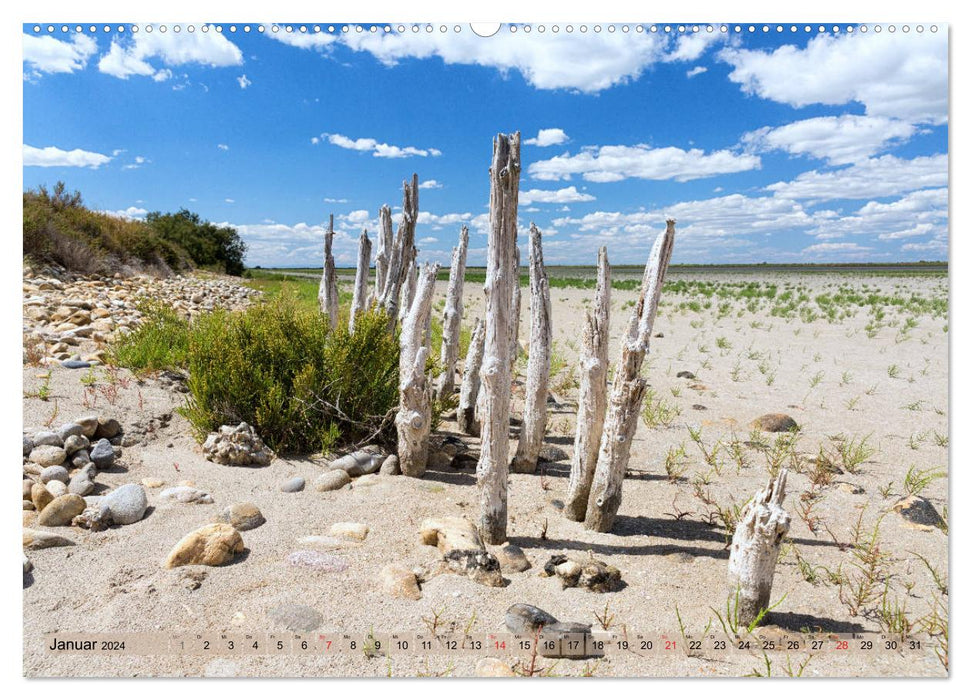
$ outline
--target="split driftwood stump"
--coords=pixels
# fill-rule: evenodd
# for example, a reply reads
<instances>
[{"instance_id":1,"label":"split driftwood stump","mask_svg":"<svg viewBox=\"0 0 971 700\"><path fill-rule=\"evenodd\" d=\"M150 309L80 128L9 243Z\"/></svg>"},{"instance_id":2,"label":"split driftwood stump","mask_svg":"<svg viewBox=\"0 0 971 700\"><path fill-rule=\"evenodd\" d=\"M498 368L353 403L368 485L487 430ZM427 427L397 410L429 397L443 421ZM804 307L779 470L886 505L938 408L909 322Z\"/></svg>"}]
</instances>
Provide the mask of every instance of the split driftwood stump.
<instances>
[{"instance_id":1,"label":"split driftwood stump","mask_svg":"<svg viewBox=\"0 0 971 700\"><path fill-rule=\"evenodd\" d=\"M517 244L515 251L514 276L515 280L512 290L512 295L509 338L510 346L510 366L513 377L515 377L515 365L520 353L519 336L521 313L521 290L519 281L521 264L520 251Z\"/></svg>"},{"instance_id":2,"label":"split driftwood stump","mask_svg":"<svg viewBox=\"0 0 971 700\"><path fill-rule=\"evenodd\" d=\"M437 390L439 396L450 396L455 389L455 370L459 347L461 322L463 310L463 292L469 233L467 226L462 226L458 246L453 248L448 287L446 296L443 320L443 334L440 358L443 372L439 378Z\"/></svg>"},{"instance_id":3,"label":"split driftwood stump","mask_svg":"<svg viewBox=\"0 0 971 700\"><path fill-rule=\"evenodd\" d=\"M360 238L356 274L351 307L348 324L349 330L353 335L356 316L365 310L367 302L367 292L371 251L372 244L367 234L367 230L363 229Z\"/></svg>"},{"instance_id":4,"label":"split driftwood stump","mask_svg":"<svg viewBox=\"0 0 971 700\"><path fill-rule=\"evenodd\" d=\"M730 604L733 600L739 624L747 627L760 618L769 607L772 583L781 544L790 527L790 515L782 508L788 471L782 468L775 478L770 478L765 488L759 491L743 510L733 536L729 560Z\"/></svg>"},{"instance_id":5,"label":"split driftwood stump","mask_svg":"<svg viewBox=\"0 0 971 700\"><path fill-rule=\"evenodd\" d=\"M509 468L514 472L531 473L535 472L545 433L547 417L547 401L551 355L552 333L549 282L543 259L541 231L532 223L530 229L530 304L531 326L523 422L516 453Z\"/></svg>"},{"instance_id":6,"label":"split driftwood stump","mask_svg":"<svg viewBox=\"0 0 971 700\"><path fill-rule=\"evenodd\" d=\"M384 288L381 293L380 304L389 317L389 326L392 331L398 320L401 292L407 277L410 273L417 254L414 244L415 228L418 216L418 175L413 173L412 181L403 183L403 202L401 220L390 253ZM384 218L382 218L382 235L384 235Z\"/></svg>"},{"instance_id":7,"label":"split driftwood stump","mask_svg":"<svg viewBox=\"0 0 971 700\"><path fill-rule=\"evenodd\" d=\"M518 197L521 165L520 156L520 133L511 134L498 134L493 141L493 156L490 171L490 225L488 242L486 279L484 287L486 298L486 332L483 364L481 372L483 401L480 416L481 448L477 471L479 498L479 528L487 544L500 544L506 541L509 434L509 410L511 387L510 340L510 315L514 285L518 284L516 265Z\"/></svg>"},{"instance_id":8,"label":"split driftwood stump","mask_svg":"<svg viewBox=\"0 0 971 700\"><path fill-rule=\"evenodd\" d=\"M333 222L333 214L329 218L329 224L325 236L323 271L318 294L318 299L321 312L327 315L331 329L336 328L338 321L338 291L335 265L332 250L334 233Z\"/></svg>"},{"instance_id":9,"label":"split driftwood stump","mask_svg":"<svg viewBox=\"0 0 971 700\"><path fill-rule=\"evenodd\" d=\"M622 499L622 486L629 460L631 444L634 436L647 382L639 374L645 355L649 352L650 340L664 278L672 253L675 235L675 220L668 220L665 232L658 236L645 269L639 300L632 314L624 341L621 359L616 370L584 523L586 529L607 533L612 527Z\"/></svg>"},{"instance_id":10,"label":"split driftwood stump","mask_svg":"<svg viewBox=\"0 0 971 700\"><path fill-rule=\"evenodd\" d=\"M388 268L393 242L392 216L390 207L386 204L380 208L379 218L380 222L380 229L377 241L377 251L375 261L375 288L372 294L372 301L369 306L379 301L384 290L387 278Z\"/></svg>"},{"instance_id":11,"label":"split driftwood stump","mask_svg":"<svg viewBox=\"0 0 971 700\"><path fill-rule=\"evenodd\" d=\"M484 321L477 319L475 323L468 351L465 359L457 413L458 429L466 434L477 436L479 431L476 409L480 386L480 371L483 358L485 342L485 325Z\"/></svg>"},{"instance_id":12,"label":"split driftwood stump","mask_svg":"<svg viewBox=\"0 0 971 700\"><path fill-rule=\"evenodd\" d=\"M440 266L436 263L424 265L417 287L415 300L401 328L399 371L400 401L399 410L395 420L398 434L398 454L401 473L407 476L420 477L425 471L428 454L428 442L431 420L431 399L426 372L426 368L429 351L425 330L427 317L430 313L435 280Z\"/></svg>"},{"instance_id":13,"label":"split driftwood stump","mask_svg":"<svg viewBox=\"0 0 971 700\"><path fill-rule=\"evenodd\" d=\"M409 255L410 261L408 265L401 291L400 304L398 315L398 319L399 323L403 323L405 318L408 314L415 297L418 274L418 267L416 259L417 251L413 249Z\"/></svg>"},{"instance_id":14,"label":"split driftwood stump","mask_svg":"<svg viewBox=\"0 0 971 700\"><path fill-rule=\"evenodd\" d=\"M587 312L579 360L580 378L575 440L568 492L564 507L564 515L570 520L581 522L585 519L588 499L597 461L607 406L607 374L608 366L610 298L611 294L610 268L605 245L599 250L597 285L593 310Z\"/></svg>"}]
</instances>

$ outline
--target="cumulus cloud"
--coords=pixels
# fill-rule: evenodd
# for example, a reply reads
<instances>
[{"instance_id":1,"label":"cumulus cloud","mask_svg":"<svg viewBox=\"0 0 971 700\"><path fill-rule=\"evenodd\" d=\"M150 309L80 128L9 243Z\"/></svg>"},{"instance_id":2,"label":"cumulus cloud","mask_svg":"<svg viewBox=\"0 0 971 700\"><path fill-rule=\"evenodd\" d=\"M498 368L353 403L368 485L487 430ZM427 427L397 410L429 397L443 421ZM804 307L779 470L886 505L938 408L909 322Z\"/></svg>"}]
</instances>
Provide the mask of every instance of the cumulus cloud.
<instances>
[{"instance_id":1,"label":"cumulus cloud","mask_svg":"<svg viewBox=\"0 0 971 700\"><path fill-rule=\"evenodd\" d=\"M245 89L251 85L252 85L252 81L244 74L238 77L237 76L237 81L241 89Z\"/></svg>"},{"instance_id":2,"label":"cumulus cloud","mask_svg":"<svg viewBox=\"0 0 971 700\"><path fill-rule=\"evenodd\" d=\"M703 66L696 66L686 72L686 77L690 79L695 76L707 72L707 68Z\"/></svg>"},{"instance_id":3,"label":"cumulus cloud","mask_svg":"<svg viewBox=\"0 0 971 700\"><path fill-rule=\"evenodd\" d=\"M851 236L869 236L884 241L922 237L946 238L948 221L948 188L917 190L891 202L870 201L851 214L827 222L808 232L820 240L836 239Z\"/></svg>"},{"instance_id":4,"label":"cumulus cloud","mask_svg":"<svg viewBox=\"0 0 971 700\"><path fill-rule=\"evenodd\" d=\"M430 179L419 182L419 190L428 189L439 189L443 187L442 183L441 183L434 179Z\"/></svg>"},{"instance_id":5,"label":"cumulus cloud","mask_svg":"<svg viewBox=\"0 0 971 700\"><path fill-rule=\"evenodd\" d=\"M367 152L371 152L374 157L383 158L404 158L413 156L426 157L430 156L436 157L441 155L441 151L434 148L419 148L411 146L402 147L379 142L375 139L366 137L353 139L341 134L332 134L324 133L316 142L312 138L312 143L317 143L321 140L326 140L331 144L346 149Z\"/></svg>"},{"instance_id":6,"label":"cumulus cloud","mask_svg":"<svg viewBox=\"0 0 971 700\"><path fill-rule=\"evenodd\" d=\"M821 172L814 170L799 175L794 180L770 184L766 189L783 198L820 200L843 199L866 199L893 196L920 189L946 186L948 181L948 156L943 154L905 159L890 155L867 159L848 167L832 171Z\"/></svg>"},{"instance_id":7,"label":"cumulus cloud","mask_svg":"<svg viewBox=\"0 0 971 700\"><path fill-rule=\"evenodd\" d=\"M191 33L158 32L140 32L127 39L117 39L113 41L108 52L101 57L98 66L101 72L120 78L126 79L132 75L157 77L161 75L169 78L172 72L151 63L155 60L165 66L179 66L187 64L198 64L213 67L239 66L243 63L242 53L238 47L221 33L211 26L208 32L198 31Z\"/></svg>"},{"instance_id":8,"label":"cumulus cloud","mask_svg":"<svg viewBox=\"0 0 971 700\"><path fill-rule=\"evenodd\" d=\"M841 105L856 101L865 105L867 115L915 122L944 123L947 118L948 96L948 62L947 31L918 33L820 34L809 41L805 48L787 45L768 51L733 48L726 48L719 52L719 58L734 67L728 78L739 85L744 92L795 107L802 107L812 104Z\"/></svg>"},{"instance_id":9,"label":"cumulus cloud","mask_svg":"<svg viewBox=\"0 0 971 700\"><path fill-rule=\"evenodd\" d=\"M741 172L760 168L761 162L757 155L722 150L706 153L700 149L685 150L675 147L655 148L642 144L631 146L594 146L585 148L574 156L566 153L547 160L534 162L528 169L530 175L539 180L563 180L579 174L585 180L595 182L615 182L630 178L657 180L674 180L681 182L723 174Z\"/></svg>"},{"instance_id":10,"label":"cumulus cloud","mask_svg":"<svg viewBox=\"0 0 971 700\"><path fill-rule=\"evenodd\" d=\"M229 145L220 143L216 145L218 149L224 151L228 151L229 149Z\"/></svg>"},{"instance_id":11,"label":"cumulus cloud","mask_svg":"<svg viewBox=\"0 0 971 700\"><path fill-rule=\"evenodd\" d=\"M892 146L907 141L916 131L915 125L896 119L845 114L840 116L818 117L794 122L778 127L765 127L745 134L741 141L751 148L762 151L781 150L796 155L806 155L825 160L832 164L844 164L862 161Z\"/></svg>"},{"instance_id":12,"label":"cumulus cloud","mask_svg":"<svg viewBox=\"0 0 971 700\"><path fill-rule=\"evenodd\" d=\"M675 41L673 49L666 54L664 58L665 62L682 61L688 62L694 61L701 57L708 48L716 43L731 41L731 33L699 31L681 34Z\"/></svg>"},{"instance_id":13,"label":"cumulus cloud","mask_svg":"<svg viewBox=\"0 0 971 700\"><path fill-rule=\"evenodd\" d=\"M83 167L95 169L111 161L112 157L100 153L76 149L68 151L52 146L38 148L23 144L23 166L50 167Z\"/></svg>"},{"instance_id":14,"label":"cumulus cloud","mask_svg":"<svg viewBox=\"0 0 971 700\"><path fill-rule=\"evenodd\" d=\"M532 145L539 147L545 147L562 144L567 142L568 138L565 132L559 128L548 128L544 129L540 129L536 137L526 139L523 144Z\"/></svg>"},{"instance_id":15,"label":"cumulus cloud","mask_svg":"<svg viewBox=\"0 0 971 700\"><path fill-rule=\"evenodd\" d=\"M122 170L130 170L137 169L146 164L152 162L146 158L142 156L135 156L132 162L126 164L122 166Z\"/></svg>"},{"instance_id":16,"label":"cumulus cloud","mask_svg":"<svg viewBox=\"0 0 971 700\"><path fill-rule=\"evenodd\" d=\"M349 200L345 198L337 198L325 197L323 201L326 203L347 203Z\"/></svg>"},{"instance_id":17,"label":"cumulus cloud","mask_svg":"<svg viewBox=\"0 0 971 700\"><path fill-rule=\"evenodd\" d=\"M30 71L25 77L37 76L43 73L70 73L84 69L90 56L97 52L97 44L94 38L83 34L74 34L69 41L63 41L48 35L40 36L24 33L23 38L23 59Z\"/></svg>"},{"instance_id":18,"label":"cumulus cloud","mask_svg":"<svg viewBox=\"0 0 971 700\"><path fill-rule=\"evenodd\" d=\"M148 211L144 208L133 206L129 206L128 208L121 210L102 210L102 213L129 220L142 220L147 215Z\"/></svg>"},{"instance_id":19,"label":"cumulus cloud","mask_svg":"<svg viewBox=\"0 0 971 700\"><path fill-rule=\"evenodd\" d=\"M873 249L867 246L862 246L856 243L845 242L839 243L823 243L815 244L803 249L802 253L807 255L820 256L834 253L847 254L858 254L867 253Z\"/></svg>"},{"instance_id":20,"label":"cumulus cloud","mask_svg":"<svg viewBox=\"0 0 971 700\"><path fill-rule=\"evenodd\" d=\"M532 189L520 191L519 196L519 204L526 206L535 203L559 203L586 202L593 201L597 198L590 194L578 192L575 186L570 186L556 190L550 190Z\"/></svg>"}]
</instances>

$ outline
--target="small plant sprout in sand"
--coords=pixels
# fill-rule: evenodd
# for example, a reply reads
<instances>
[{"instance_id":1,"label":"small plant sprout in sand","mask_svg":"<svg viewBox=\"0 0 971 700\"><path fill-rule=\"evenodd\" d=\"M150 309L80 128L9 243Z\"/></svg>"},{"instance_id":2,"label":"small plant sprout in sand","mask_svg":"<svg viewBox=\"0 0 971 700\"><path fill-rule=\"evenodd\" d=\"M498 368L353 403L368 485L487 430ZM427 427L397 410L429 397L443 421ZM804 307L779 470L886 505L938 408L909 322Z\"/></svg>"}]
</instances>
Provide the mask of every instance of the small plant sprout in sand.
<instances>
[{"instance_id":1,"label":"small plant sprout in sand","mask_svg":"<svg viewBox=\"0 0 971 700\"><path fill-rule=\"evenodd\" d=\"M765 488L757 492L754 498L744 508L732 539L728 569L730 590L737 591L736 613L741 624L747 626L759 618L769 606L773 578L781 544L790 527L790 515L782 508L788 471L782 468L777 475L769 480Z\"/></svg>"},{"instance_id":2,"label":"small plant sprout in sand","mask_svg":"<svg viewBox=\"0 0 971 700\"><path fill-rule=\"evenodd\" d=\"M643 277L639 300L631 317L624 339L622 354L613 383L597 465L592 485L584 525L589 530L607 533L611 529L622 499L622 485L629 461L631 446L647 384L640 371L645 356L648 352L664 278L673 250L675 235L675 220L667 220L666 229L656 240Z\"/></svg>"}]
</instances>

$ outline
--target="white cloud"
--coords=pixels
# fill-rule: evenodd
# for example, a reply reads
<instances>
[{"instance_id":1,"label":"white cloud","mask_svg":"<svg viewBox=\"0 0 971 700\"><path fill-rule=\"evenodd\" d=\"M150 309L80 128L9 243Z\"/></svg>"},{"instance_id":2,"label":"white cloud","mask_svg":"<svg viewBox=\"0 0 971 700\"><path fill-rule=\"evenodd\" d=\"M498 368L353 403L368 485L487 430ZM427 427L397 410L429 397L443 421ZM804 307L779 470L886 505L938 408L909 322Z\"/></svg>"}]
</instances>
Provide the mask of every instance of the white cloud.
<instances>
[{"instance_id":1,"label":"white cloud","mask_svg":"<svg viewBox=\"0 0 971 700\"><path fill-rule=\"evenodd\" d=\"M423 244L427 245L437 243L439 239L434 237L423 237L416 242L419 244Z\"/></svg>"},{"instance_id":2,"label":"white cloud","mask_svg":"<svg viewBox=\"0 0 971 700\"><path fill-rule=\"evenodd\" d=\"M800 174L793 181L772 183L766 189L783 198L820 200L841 199L864 199L893 196L925 188L946 186L948 181L948 156L944 154L903 159L890 155L867 159L848 167L833 171L821 172L815 170Z\"/></svg>"},{"instance_id":3,"label":"white cloud","mask_svg":"<svg viewBox=\"0 0 971 700\"><path fill-rule=\"evenodd\" d=\"M346 149L372 153L373 157L384 158L404 158L413 156L426 157L430 156L436 157L441 155L441 151L434 148L423 149L411 146L400 147L379 142L372 138L362 138L352 139L341 134L331 134L325 133L321 135L321 139L325 139L331 144Z\"/></svg>"},{"instance_id":4,"label":"white cloud","mask_svg":"<svg viewBox=\"0 0 971 700\"><path fill-rule=\"evenodd\" d=\"M701 57L708 48L715 43L728 40L732 36L728 33L699 31L681 34L676 41L674 50L669 52L663 59L667 62L682 61L689 62L694 61Z\"/></svg>"},{"instance_id":5,"label":"white cloud","mask_svg":"<svg viewBox=\"0 0 971 700\"><path fill-rule=\"evenodd\" d=\"M102 56L98 65L100 72L126 79L133 75L156 77L167 70L155 66L149 61L156 60L167 66L178 66L192 63L215 67L237 66L243 63L242 53L238 47L221 33L211 27L207 32L180 33L155 31L151 32L142 31L127 40L113 40L108 52ZM166 77L172 76L170 71Z\"/></svg>"},{"instance_id":6,"label":"white cloud","mask_svg":"<svg viewBox=\"0 0 971 700\"><path fill-rule=\"evenodd\" d=\"M225 203L230 204L234 204L235 202L235 200L231 198L225 198L224 201Z\"/></svg>"},{"instance_id":7,"label":"white cloud","mask_svg":"<svg viewBox=\"0 0 971 700\"><path fill-rule=\"evenodd\" d=\"M112 211L106 210L102 210L102 213L129 220L142 220L147 215L148 211L142 207L129 206L128 208L121 210L116 210Z\"/></svg>"},{"instance_id":8,"label":"white cloud","mask_svg":"<svg viewBox=\"0 0 971 700\"><path fill-rule=\"evenodd\" d=\"M325 197L323 201L326 203L347 203L349 199L343 198L337 198Z\"/></svg>"},{"instance_id":9,"label":"white cloud","mask_svg":"<svg viewBox=\"0 0 971 700\"><path fill-rule=\"evenodd\" d=\"M526 139L523 144L532 145L539 147L545 147L562 144L567 142L568 138L565 132L559 128L548 128L544 129L540 129L536 137Z\"/></svg>"},{"instance_id":10,"label":"white cloud","mask_svg":"<svg viewBox=\"0 0 971 700\"><path fill-rule=\"evenodd\" d=\"M241 89L245 89L251 85L252 81L244 74L238 77L237 76L237 81Z\"/></svg>"},{"instance_id":11,"label":"white cloud","mask_svg":"<svg viewBox=\"0 0 971 700\"><path fill-rule=\"evenodd\" d=\"M440 215L425 211L419 211L417 222L420 225L428 226L435 230L439 230L445 227L452 226L462 223L469 223L473 218L471 213L452 213Z\"/></svg>"},{"instance_id":12,"label":"white cloud","mask_svg":"<svg viewBox=\"0 0 971 700\"><path fill-rule=\"evenodd\" d=\"M428 189L439 189L443 187L441 183L434 179L430 179L419 182L419 190Z\"/></svg>"},{"instance_id":13,"label":"white cloud","mask_svg":"<svg viewBox=\"0 0 971 700\"><path fill-rule=\"evenodd\" d=\"M848 236L869 236L885 241L930 236L943 239L947 237L948 211L948 189L943 187L912 192L892 202L869 201L852 214L834 219L808 232L820 240L838 239Z\"/></svg>"},{"instance_id":14,"label":"white cloud","mask_svg":"<svg viewBox=\"0 0 971 700\"><path fill-rule=\"evenodd\" d=\"M220 143L216 145L218 149L224 151L228 151L229 149L229 145Z\"/></svg>"},{"instance_id":15,"label":"white cloud","mask_svg":"<svg viewBox=\"0 0 971 700\"><path fill-rule=\"evenodd\" d=\"M142 165L152 162L146 158L142 156L136 156L132 162L124 165L122 167L123 170L131 170L140 168Z\"/></svg>"},{"instance_id":16,"label":"white cloud","mask_svg":"<svg viewBox=\"0 0 971 700\"><path fill-rule=\"evenodd\" d=\"M655 180L674 180L681 182L722 174L740 172L760 168L761 162L757 155L735 153L726 149L707 153L699 149L684 150L676 147L653 148L643 144L632 146L596 146L584 148L580 153L573 155L566 153L548 160L535 162L530 165L528 171L531 176L540 180L559 180L568 179L573 175L580 175L586 180L594 182L613 182L631 178Z\"/></svg>"},{"instance_id":17,"label":"white cloud","mask_svg":"<svg viewBox=\"0 0 971 700\"><path fill-rule=\"evenodd\" d=\"M807 155L827 160L832 164L844 164L862 161L891 146L908 140L916 131L916 126L893 118L847 115L820 117L798 121L778 127L764 127L744 135L741 141L752 148L763 151L782 150L795 155Z\"/></svg>"},{"instance_id":18,"label":"white cloud","mask_svg":"<svg viewBox=\"0 0 971 700\"><path fill-rule=\"evenodd\" d=\"M695 76L707 72L707 68L703 66L696 66L686 72L686 77L690 79Z\"/></svg>"},{"instance_id":19,"label":"white cloud","mask_svg":"<svg viewBox=\"0 0 971 700\"><path fill-rule=\"evenodd\" d=\"M821 34L810 40L805 49L786 44L772 51L725 48L718 57L734 67L728 78L741 85L743 92L797 107L813 104L841 105L856 101L866 106L866 114L915 122L943 123L947 119L948 97L948 44L946 31L918 33Z\"/></svg>"},{"instance_id":20,"label":"white cloud","mask_svg":"<svg viewBox=\"0 0 971 700\"><path fill-rule=\"evenodd\" d=\"M802 254L810 254L815 256L833 253L839 253L843 254L852 253L866 253L872 250L872 248L854 243L840 242L842 243L823 243L815 244L803 249Z\"/></svg>"},{"instance_id":21,"label":"white cloud","mask_svg":"<svg viewBox=\"0 0 971 700\"><path fill-rule=\"evenodd\" d=\"M585 202L593 201L597 198L590 194L578 192L575 186L570 186L556 190L549 190L533 189L520 191L519 196L519 204L524 206L536 203L552 203Z\"/></svg>"},{"instance_id":22,"label":"white cloud","mask_svg":"<svg viewBox=\"0 0 971 700\"><path fill-rule=\"evenodd\" d=\"M74 34L70 41L62 41L48 35L38 36L23 33L23 61L27 63L33 75L45 73L69 73L84 69L90 56L97 52L97 43L93 38L84 34Z\"/></svg>"},{"instance_id":23,"label":"white cloud","mask_svg":"<svg viewBox=\"0 0 971 700\"><path fill-rule=\"evenodd\" d=\"M266 31L264 35L285 44L299 48L308 49L314 49L321 52L339 40L339 35L326 32L298 32L300 31L288 32L284 28L280 27L278 32ZM272 22L266 25L272 27Z\"/></svg>"},{"instance_id":24,"label":"white cloud","mask_svg":"<svg viewBox=\"0 0 971 700\"><path fill-rule=\"evenodd\" d=\"M53 146L38 148L23 144L23 166L52 167L86 167L95 169L111 161L113 157L102 154L78 149L67 151Z\"/></svg>"},{"instance_id":25,"label":"white cloud","mask_svg":"<svg viewBox=\"0 0 971 700\"><path fill-rule=\"evenodd\" d=\"M410 58L426 59L437 57L447 64L471 64L496 68L504 75L514 71L519 73L527 83L538 89L567 89L593 93L636 79L652 64L661 59L667 42L665 38L652 34L608 32L582 34L509 32L506 26L497 35L485 40L470 32L454 33L418 33L350 32L341 36L341 41L354 51L367 51L388 67Z\"/></svg>"}]
</instances>

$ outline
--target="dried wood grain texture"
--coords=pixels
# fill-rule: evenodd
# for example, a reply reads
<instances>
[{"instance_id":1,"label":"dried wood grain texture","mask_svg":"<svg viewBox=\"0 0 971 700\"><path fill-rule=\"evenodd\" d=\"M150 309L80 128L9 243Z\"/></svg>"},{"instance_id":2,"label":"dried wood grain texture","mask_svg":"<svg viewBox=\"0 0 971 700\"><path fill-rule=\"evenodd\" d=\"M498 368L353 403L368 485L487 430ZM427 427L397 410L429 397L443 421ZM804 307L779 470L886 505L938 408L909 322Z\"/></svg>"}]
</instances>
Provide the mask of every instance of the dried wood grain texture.
<instances>
[{"instance_id":1,"label":"dried wood grain texture","mask_svg":"<svg viewBox=\"0 0 971 700\"><path fill-rule=\"evenodd\" d=\"M403 182L403 202L401 219L393 244L389 260L385 288L381 296L380 304L389 317L389 327L393 330L398 320L401 304L400 296L408 275L411 274L417 253L414 243L415 229L418 216L418 175L413 173L412 182Z\"/></svg>"},{"instance_id":2,"label":"dried wood grain texture","mask_svg":"<svg viewBox=\"0 0 971 700\"><path fill-rule=\"evenodd\" d=\"M535 473L546 429L547 415L547 403L552 342L552 325L549 282L543 259L542 234L533 223L530 229L530 338L526 382L523 422L516 453L510 466L511 471L525 473Z\"/></svg>"},{"instance_id":3,"label":"dried wood grain texture","mask_svg":"<svg viewBox=\"0 0 971 700\"><path fill-rule=\"evenodd\" d=\"M462 379L459 402L457 412L457 419L459 430L470 435L479 435L479 428L476 410L480 387L480 373L485 344L485 324L484 320L476 319L470 343L463 367Z\"/></svg>"},{"instance_id":4,"label":"dried wood grain texture","mask_svg":"<svg viewBox=\"0 0 971 700\"><path fill-rule=\"evenodd\" d=\"M612 527L622 499L622 486L629 460L631 443L634 436L647 382L639 374L645 356L649 351L651 333L656 315L664 278L672 253L675 235L675 221L668 219L665 232L658 236L645 269L639 300L633 312L626 332L620 361L615 371L598 458L588 502L584 524L587 529L607 533Z\"/></svg>"},{"instance_id":5,"label":"dried wood grain texture","mask_svg":"<svg viewBox=\"0 0 971 700\"><path fill-rule=\"evenodd\" d=\"M512 296L510 320L510 333L509 337L510 347L510 365L513 377L517 376L515 366L520 354L519 336L521 316L521 300L520 273L521 262L520 255L520 251L517 245L515 252L515 266L514 273L515 281L512 291Z\"/></svg>"},{"instance_id":6,"label":"dried wood grain texture","mask_svg":"<svg viewBox=\"0 0 971 700\"><path fill-rule=\"evenodd\" d=\"M580 386L579 390L575 440L568 491L564 504L564 516L571 520L581 522L585 519L589 493L595 470L607 407L607 376L609 360L609 325L611 286L611 275L606 246L599 250L596 294L592 310L587 312L579 361Z\"/></svg>"},{"instance_id":7,"label":"dried wood grain texture","mask_svg":"<svg viewBox=\"0 0 971 700\"><path fill-rule=\"evenodd\" d=\"M318 299L321 312L327 316L331 329L336 328L338 321L338 290L335 265L332 250L334 233L333 224L333 213L329 218L329 222L325 237L323 271L318 293Z\"/></svg>"},{"instance_id":8,"label":"dried wood grain texture","mask_svg":"<svg viewBox=\"0 0 971 700\"><path fill-rule=\"evenodd\" d=\"M730 606L734 607L739 625L750 626L764 611L769 609L772 584L781 544L790 527L791 516L783 509L787 476L787 469L781 469L774 479L770 477L766 486L744 507L733 535L728 566Z\"/></svg>"},{"instance_id":9,"label":"dried wood grain texture","mask_svg":"<svg viewBox=\"0 0 971 700\"><path fill-rule=\"evenodd\" d=\"M423 266L416 290L416 296L409 313L403 322L399 339L400 345L399 373L400 399L399 410L395 420L398 434L398 455L401 473L407 476L420 477L425 471L428 453L428 442L431 420L431 394L426 372L429 348L426 342L425 326L430 312L435 280L440 266L436 263Z\"/></svg>"},{"instance_id":10,"label":"dried wood grain texture","mask_svg":"<svg viewBox=\"0 0 971 700\"><path fill-rule=\"evenodd\" d=\"M388 275L388 268L392 249L394 244L391 208L386 204L381 207L379 214L380 226L379 234L377 238L377 251L375 261L375 297L379 301L384 292Z\"/></svg>"},{"instance_id":11,"label":"dried wood grain texture","mask_svg":"<svg viewBox=\"0 0 971 700\"><path fill-rule=\"evenodd\" d=\"M370 271L370 261L372 244L365 228L361 234L359 241L358 259L350 313L348 323L349 331L353 334L356 316L366 309L368 290L368 279Z\"/></svg>"},{"instance_id":12,"label":"dried wood grain texture","mask_svg":"<svg viewBox=\"0 0 971 700\"><path fill-rule=\"evenodd\" d=\"M455 369L459 351L460 334L463 309L463 294L469 231L467 226L462 226L457 247L453 248L449 279L444 308L442 343L440 357L442 373L438 379L437 393L441 396L450 396L455 389Z\"/></svg>"},{"instance_id":13,"label":"dried wood grain texture","mask_svg":"<svg viewBox=\"0 0 971 700\"><path fill-rule=\"evenodd\" d=\"M511 388L510 342L509 337L513 286L517 284L516 267L518 197L521 165L520 156L520 133L498 134L493 141L493 155L490 171L490 221L485 289L486 329L484 356L481 373L483 401L480 414L481 448L477 471L479 499L479 528L487 544L500 544L506 540L508 459L509 451L509 408Z\"/></svg>"}]
</instances>

